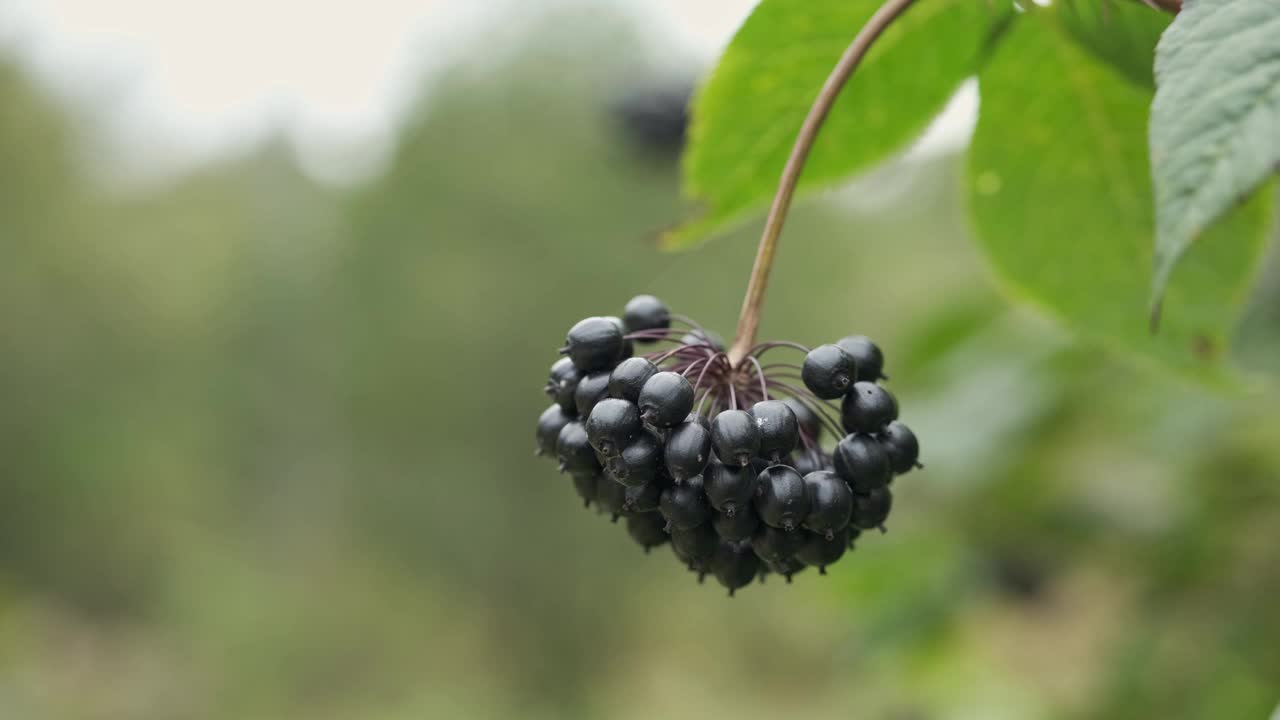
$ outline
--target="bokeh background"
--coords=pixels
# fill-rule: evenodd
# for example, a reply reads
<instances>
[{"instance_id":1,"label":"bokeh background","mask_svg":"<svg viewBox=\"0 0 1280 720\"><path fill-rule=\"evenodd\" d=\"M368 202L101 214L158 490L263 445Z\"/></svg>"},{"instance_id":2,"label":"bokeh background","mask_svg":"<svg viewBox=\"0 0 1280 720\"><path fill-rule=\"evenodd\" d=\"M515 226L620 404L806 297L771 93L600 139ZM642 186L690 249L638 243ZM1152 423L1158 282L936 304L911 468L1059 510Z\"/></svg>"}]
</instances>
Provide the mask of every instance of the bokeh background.
<instances>
[{"instance_id":1,"label":"bokeh background","mask_svg":"<svg viewBox=\"0 0 1280 720\"><path fill-rule=\"evenodd\" d=\"M617 526L579 506L567 479L532 457L534 419L547 403L540 388L567 326L586 314L615 314L633 293L649 292L729 335L754 251L756 224L683 256L656 252L654 235L690 212L677 191L683 98L750 3L424 3L425 12L466 16L466 30L392 38L393 16L366 2L386 43L331 43L311 31L305 5L249 32L249 49L318 48L329 62L395 43L412 63L401 101L336 94L337 117L377 128L354 143L287 112L217 114L239 98L265 54L240 56L233 21L213 25L196 52L208 52L211 106L198 108L191 142L147 124L147 104L125 93L131 79L55 63L63 26L31 19L74 17L75 2L7 2L0 47L0 717L16 720L530 718L1267 718L1280 698L1280 415L1272 385L1280 371L1280 268L1272 255L1240 330L1238 361L1260 378L1254 392L1220 396L1084 344L1003 296L971 241L959 191L965 118L939 131L944 139L798 208L781 250L761 333L812 344L861 331L882 342L905 417L922 436L927 470L902 479L888 535L870 538L828 574L751 587L730 601L713 582L701 587L663 549L646 557ZM93 37L144 48L157 69L181 46L151 14L203 8L91 5ZM362 85L348 76L321 74L316 86Z\"/></svg>"}]
</instances>

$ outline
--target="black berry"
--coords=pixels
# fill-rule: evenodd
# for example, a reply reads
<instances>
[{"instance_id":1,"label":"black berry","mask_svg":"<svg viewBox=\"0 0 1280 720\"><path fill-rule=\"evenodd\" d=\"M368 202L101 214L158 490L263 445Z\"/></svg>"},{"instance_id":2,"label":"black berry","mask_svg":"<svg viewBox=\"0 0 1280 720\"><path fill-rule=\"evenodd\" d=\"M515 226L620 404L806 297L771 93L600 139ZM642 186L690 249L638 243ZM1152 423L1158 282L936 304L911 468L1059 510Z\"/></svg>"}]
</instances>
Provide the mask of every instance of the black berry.
<instances>
[{"instance_id":1,"label":"black berry","mask_svg":"<svg viewBox=\"0 0 1280 720\"><path fill-rule=\"evenodd\" d=\"M632 403L622 399L606 398L596 403L586 421L585 425L589 440L595 450L605 457L615 457L643 431L638 407Z\"/></svg>"},{"instance_id":2,"label":"black berry","mask_svg":"<svg viewBox=\"0 0 1280 720\"><path fill-rule=\"evenodd\" d=\"M783 400L786 405L791 408L796 418L800 431L806 435L810 441L815 441L819 438L821 431L821 420L815 411L805 403L794 397L790 397Z\"/></svg>"},{"instance_id":3,"label":"black berry","mask_svg":"<svg viewBox=\"0 0 1280 720\"><path fill-rule=\"evenodd\" d=\"M758 481L757 475L752 468L726 465L719 462L711 462L703 473L704 488L710 503L716 510L731 517L750 507L756 494Z\"/></svg>"},{"instance_id":4,"label":"black berry","mask_svg":"<svg viewBox=\"0 0 1280 720\"><path fill-rule=\"evenodd\" d=\"M727 589L730 596L734 595L736 590L749 584L755 579L761 564L749 544L721 542L710 561L710 567L718 582Z\"/></svg>"},{"instance_id":5,"label":"black berry","mask_svg":"<svg viewBox=\"0 0 1280 720\"><path fill-rule=\"evenodd\" d=\"M853 357L836 345L828 344L817 347L807 353L802 366L801 377L807 388L815 395L824 399L835 399L845 394L854 383L857 372L856 361Z\"/></svg>"},{"instance_id":6,"label":"black berry","mask_svg":"<svg viewBox=\"0 0 1280 720\"><path fill-rule=\"evenodd\" d=\"M663 491L660 500L659 509L672 529L689 529L705 524L710 518L712 512L703 488L702 477L695 476L682 483L668 487Z\"/></svg>"},{"instance_id":7,"label":"black berry","mask_svg":"<svg viewBox=\"0 0 1280 720\"><path fill-rule=\"evenodd\" d=\"M852 434L847 436L838 443L833 454L833 466L837 474L848 483L853 492L865 492L885 486L891 477L888 455L875 439L868 435Z\"/></svg>"},{"instance_id":8,"label":"black berry","mask_svg":"<svg viewBox=\"0 0 1280 720\"><path fill-rule=\"evenodd\" d=\"M662 465L662 446L660 440L652 433L645 431L639 434L618 456L608 459L606 466L609 475L619 483L628 486L639 486L653 481L658 478Z\"/></svg>"},{"instance_id":9,"label":"black berry","mask_svg":"<svg viewBox=\"0 0 1280 720\"><path fill-rule=\"evenodd\" d=\"M835 563L843 556L850 545L849 530L845 528L829 536L813 533L808 533L804 544L796 554L796 558L807 565L818 567L820 574L826 575L825 567Z\"/></svg>"},{"instance_id":10,"label":"black berry","mask_svg":"<svg viewBox=\"0 0 1280 720\"><path fill-rule=\"evenodd\" d=\"M600 465L588 440L584 424L575 420L565 425L558 436L556 446L556 455L559 460L561 471L576 474L596 474L600 469Z\"/></svg>"},{"instance_id":11,"label":"black berry","mask_svg":"<svg viewBox=\"0 0 1280 720\"><path fill-rule=\"evenodd\" d=\"M642 485L626 487L624 495L624 509L630 513L651 513L657 515L661 495L666 486L658 477Z\"/></svg>"},{"instance_id":12,"label":"black berry","mask_svg":"<svg viewBox=\"0 0 1280 720\"><path fill-rule=\"evenodd\" d=\"M804 478L791 467L783 465L774 465L759 474L757 495L755 499L755 508L761 519L768 526L788 531L792 531L799 527L809 512L810 501Z\"/></svg>"},{"instance_id":13,"label":"black berry","mask_svg":"<svg viewBox=\"0 0 1280 720\"><path fill-rule=\"evenodd\" d=\"M543 412L538 421L536 434L538 455L555 455L558 438L561 431L572 419L558 404L553 404Z\"/></svg>"},{"instance_id":14,"label":"black berry","mask_svg":"<svg viewBox=\"0 0 1280 720\"><path fill-rule=\"evenodd\" d=\"M790 584L794 575L803 570L806 566L802 561L795 557L791 557L779 561L773 562L765 561L765 566L772 572L784 576L787 583Z\"/></svg>"},{"instance_id":15,"label":"black berry","mask_svg":"<svg viewBox=\"0 0 1280 720\"><path fill-rule=\"evenodd\" d=\"M898 408L896 400L888 391L872 382L861 381L856 383L843 400L841 418L845 431L851 433L877 433L898 417Z\"/></svg>"},{"instance_id":16,"label":"black berry","mask_svg":"<svg viewBox=\"0 0 1280 720\"><path fill-rule=\"evenodd\" d=\"M867 337L859 335L842 338L836 344L847 353L855 359L858 371L856 380L873 382L882 379L888 379L883 374L884 360L883 355L879 347Z\"/></svg>"},{"instance_id":17,"label":"black berry","mask_svg":"<svg viewBox=\"0 0 1280 720\"><path fill-rule=\"evenodd\" d=\"M638 357L632 357L622 361L611 373L608 385L608 393L612 397L638 404L642 388L649 378L659 372L659 368L646 358Z\"/></svg>"},{"instance_id":18,"label":"black berry","mask_svg":"<svg viewBox=\"0 0 1280 720\"><path fill-rule=\"evenodd\" d=\"M806 540L806 534L798 532L788 532L768 526L762 526L751 539L751 546L756 555L762 560L771 565L783 564L788 560L793 559L803 546Z\"/></svg>"},{"instance_id":19,"label":"black berry","mask_svg":"<svg viewBox=\"0 0 1280 720\"><path fill-rule=\"evenodd\" d=\"M687 528L676 527L672 529L670 539L677 556L684 560L694 570L701 571L710 570L710 562L719 546L721 541L709 524L704 524L699 526Z\"/></svg>"},{"instance_id":20,"label":"black berry","mask_svg":"<svg viewBox=\"0 0 1280 720\"><path fill-rule=\"evenodd\" d=\"M567 334L565 351L572 362L581 372L588 373L611 369L616 363L623 350L624 342L622 330L612 319L601 317L591 317L580 321L571 328Z\"/></svg>"},{"instance_id":21,"label":"black berry","mask_svg":"<svg viewBox=\"0 0 1280 720\"><path fill-rule=\"evenodd\" d=\"M597 479L596 498L596 503L601 512L611 515L614 520L627 512L625 504L625 494L626 488L612 479L606 474L600 474Z\"/></svg>"},{"instance_id":22,"label":"black berry","mask_svg":"<svg viewBox=\"0 0 1280 720\"><path fill-rule=\"evenodd\" d=\"M577 416L577 411L574 398L577 386L583 375L573 364L569 358L561 358L552 365L548 382L544 390L568 415Z\"/></svg>"},{"instance_id":23,"label":"black berry","mask_svg":"<svg viewBox=\"0 0 1280 720\"><path fill-rule=\"evenodd\" d=\"M759 515L749 506L744 506L732 516L721 513L717 513L712 519L712 525L716 532L723 540L738 542L750 540L760 526Z\"/></svg>"},{"instance_id":24,"label":"black berry","mask_svg":"<svg viewBox=\"0 0 1280 720\"><path fill-rule=\"evenodd\" d=\"M667 470L676 482L681 482L687 478L703 473L711 457L711 435L708 426L700 416L694 416L674 428L667 438L665 449L665 459Z\"/></svg>"},{"instance_id":25,"label":"black berry","mask_svg":"<svg viewBox=\"0 0 1280 720\"><path fill-rule=\"evenodd\" d=\"M912 431L903 423L895 421L888 424L882 432L877 435L877 439L885 451L889 458L892 471L897 474L905 474L917 466L919 451L918 440Z\"/></svg>"},{"instance_id":26,"label":"black berry","mask_svg":"<svg viewBox=\"0 0 1280 720\"><path fill-rule=\"evenodd\" d=\"M580 380L576 388L574 395L575 406L578 414L581 418L588 418L597 403L608 397L609 372L598 372L587 375Z\"/></svg>"},{"instance_id":27,"label":"black berry","mask_svg":"<svg viewBox=\"0 0 1280 720\"><path fill-rule=\"evenodd\" d=\"M759 433L759 454L775 462L779 461L793 450L799 442L799 424L793 410L784 402L776 400L765 400L754 404L751 413L755 420Z\"/></svg>"},{"instance_id":28,"label":"black berry","mask_svg":"<svg viewBox=\"0 0 1280 720\"><path fill-rule=\"evenodd\" d=\"M599 473L589 473L587 474L576 474L572 475L572 481L575 491L582 500L584 506L588 506L597 499L597 486Z\"/></svg>"},{"instance_id":29,"label":"black berry","mask_svg":"<svg viewBox=\"0 0 1280 720\"><path fill-rule=\"evenodd\" d=\"M658 372L646 381L640 393L639 405L643 420L650 425L662 428L670 428L682 422L694 407L694 391L688 380L678 373L672 372Z\"/></svg>"},{"instance_id":30,"label":"black berry","mask_svg":"<svg viewBox=\"0 0 1280 720\"><path fill-rule=\"evenodd\" d=\"M881 487L866 494L855 494L852 518L852 524L862 530L869 530L875 528L882 528L890 513L892 505L892 495L889 489Z\"/></svg>"},{"instance_id":31,"label":"black berry","mask_svg":"<svg viewBox=\"0 0 1280 720\"><path fill-rule=\"evenodd\" d=\"M727 410L718 414L711 422L711 437L716 456L726 465L747 466L760 450L759 430L752 415L742 410Z\"/></svg>"},{"instance_id":32,"label":"black berry","mask_svg":"<svg viewBox=\"0 0 1280 720\"><path fill-rule=\"evenodd\" d=\"M639 295L632 298L625 306L623 320L628 333L665 330L670 327L670 312L666 305L659 299L651 295ZM637 338L637 341L643 344L653 342L653 339Z\"/></svg>"},{"instance_id":33,"label":"black berry","mask_svg":"<svg viewBox=\"0 0 1280 720\"><path fill-rule=\"evenodd\" d=\"M665 521L657 512L638 512L627 517L626 523L627 531L634 541L643 547L646 552L669 541L669 536L664 530Z\"/></svg>"},{"instance_id":34,"label":"black berry","mask_svg":"<svg viewBox=\"0 0 1280 720\"><path fill-rule=\"evenodd\" d=\"M847 483L832 471L817 471L804 476L810 502L809 513L805 517L803 525L808 530L829 539L848 526L853 508L853 495Z\"/></svg>"}]
</instances>

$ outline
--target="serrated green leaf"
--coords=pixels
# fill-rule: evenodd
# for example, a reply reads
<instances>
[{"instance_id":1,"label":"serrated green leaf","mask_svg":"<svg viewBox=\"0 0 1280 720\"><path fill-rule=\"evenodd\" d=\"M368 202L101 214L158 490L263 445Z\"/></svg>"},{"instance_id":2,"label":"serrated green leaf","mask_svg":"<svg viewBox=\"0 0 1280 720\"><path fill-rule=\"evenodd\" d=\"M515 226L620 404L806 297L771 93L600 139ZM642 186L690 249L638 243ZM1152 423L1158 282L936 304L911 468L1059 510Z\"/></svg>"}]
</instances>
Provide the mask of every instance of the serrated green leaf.
<instances>
[{"instance_id":1,"label":"serrated green leaf","mask_svg":"<svg viewBox=\"0 0 1280 720\"><path fill-rule=\"evenodd\" d=\"M1280 3L1275 0L1189 0L1157 46L1155 68L1158 89L1151 110L1150 137L1151 165L1156 197L1157 231L1152 299L1158 301L1175 264L1208 225L1258 187L1280 165Z\"/></svg>"},{"instance_id":2,"label":"serrated green leaf","mask_svg":"<svg viewBox=\"0 0 1280 720\"><path fill-rule=\"evenodd\" d=\"M1058 13L1063 27L1075 42L1131 81L1148 88L1154 88L1153 56L1159 39L1170 23L1172 17L1133 0L1059 0Z\"/></svg>"},{"instance_id":3,"label":"serrated green leaf","mask_svg":"<svg viewBox=\"0 0 1280 720\"><path fill-rule=\"evenodd\" d=\"M980 74L980 116L970 153L970 204L980 243L1010 290L1059 316L1084 335L1203 379L1226 380L1225 349L1266 235L1268 198L1259 198L1229 215L1207 232L1214 237L1194 249L1194 261L1181 268L1170 284L1163 332L1151 335L1145 314L1154 220L1145 131L1151 92L1119 76L1067 38L1050 10L1022 16Z\"/></svg>"},{"instance_id":4,"label":"serrated green leaf","mask_svg":"<svg viewBox=\"0 0 1280 720\"><path fill-rule=\"evenodd\" d=\"M663 246L669 249L689 248L729 224L768 206L793 142L812 101L840 55L880 4L879 0L763 0L740 29L694 101L689 142L683 160L684 191L702 206L703 216L663 236ZM969 0L932 0L911 9L881 36L837 101L811 153L799 191L830 184L889 157L921 133L964 79L974 74L994 18L1008 15L986 3Z\"/></svg>"}]
</instances>

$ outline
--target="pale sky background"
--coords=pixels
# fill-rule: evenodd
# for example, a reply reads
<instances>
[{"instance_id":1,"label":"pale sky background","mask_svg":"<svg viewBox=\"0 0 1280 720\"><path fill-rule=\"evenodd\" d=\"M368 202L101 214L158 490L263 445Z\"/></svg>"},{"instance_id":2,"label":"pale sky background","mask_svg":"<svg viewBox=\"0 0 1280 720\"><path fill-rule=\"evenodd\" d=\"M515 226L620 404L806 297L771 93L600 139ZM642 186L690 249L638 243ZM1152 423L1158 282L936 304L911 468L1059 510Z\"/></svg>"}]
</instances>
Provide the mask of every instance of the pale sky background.
<instances>
[{"instance_id":1,"label":"pale sky background","mask_svg":"<svg viewBox=\"0 0 1280 720\"><path fill-rule=\"evenodd\" d=\"M305 170L322 181L349 182L377 171L388 152L398 119L432 72L465 53L470 41L493 22L511 23L559 0L328 0L0 0L0 47L15 53L56 95L86 111L104 139L105 167L143 181L169 176L206 160L245 150L282 127L297 148ZM691 57L709 64L750 10L756 0L596 0L614 4L640 19L642 27ZM976 107L976 90L969 88L918 151L953 147L967 139ZM279 37L290 37L284 53Z\"/></svg>"}]
</instances>

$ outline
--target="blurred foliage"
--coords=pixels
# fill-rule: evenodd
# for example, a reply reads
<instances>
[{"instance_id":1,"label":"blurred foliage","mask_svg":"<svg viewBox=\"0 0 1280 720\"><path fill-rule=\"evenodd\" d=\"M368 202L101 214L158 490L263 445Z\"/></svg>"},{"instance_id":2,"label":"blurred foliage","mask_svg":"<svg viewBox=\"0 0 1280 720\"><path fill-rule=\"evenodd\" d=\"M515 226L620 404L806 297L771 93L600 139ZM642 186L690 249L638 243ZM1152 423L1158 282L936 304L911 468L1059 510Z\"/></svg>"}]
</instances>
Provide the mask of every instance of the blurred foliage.
<instances>
[{"instance_id":1,"label":"blurred foliage","mask_svg":"<svg viewBox=\"0 0 1280 720\"><path fill-rule=\"evenodd\" d=\"M890 533L868 541L829 575L750 588L732 601L658 557L647 558L606 520L582 511L565 479L532 458L532 425L546 400L539 390L564 329L583 315L617 311L632 293L651 291L710 326L730 330L753 251L752 228L690 255L656 253L655 234L681 211L674 163L630 141L608 108L617 100L604 77L633 77L647 48L622 26L592 13L593 40L543 26L498 66L451 72L412 116L387 174L353 191L317 187L300 174L284 142L145 193L121 193L87 179L68 111L49 102L9 63L0 65L0 599L0 717L62 720L136 718L652 718L1266 717L1280 694L1280 567L1273 559L1280 528L1280 419L1273 396L1224 398L1131 368L1002 303L964 232L960 158L896 163L796 213L776 269L761 335L815 344L857 330L881 339L894 369L892 385L924 440L926 471L903 478ZM1276 284L1267 280L1246 325L1257 366L1274 368Z\"/></svg>"}]
</instances>

